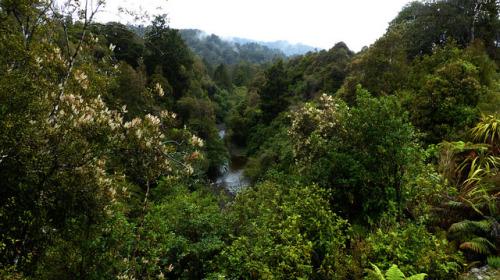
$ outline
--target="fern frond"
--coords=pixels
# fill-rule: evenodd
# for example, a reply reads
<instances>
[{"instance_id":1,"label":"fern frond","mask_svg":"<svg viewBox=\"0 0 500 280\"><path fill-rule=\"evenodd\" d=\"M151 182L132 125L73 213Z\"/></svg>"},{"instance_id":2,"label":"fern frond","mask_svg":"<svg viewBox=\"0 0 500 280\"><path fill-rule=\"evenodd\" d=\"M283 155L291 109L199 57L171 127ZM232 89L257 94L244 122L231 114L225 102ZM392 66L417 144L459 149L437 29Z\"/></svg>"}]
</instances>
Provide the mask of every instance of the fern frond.
<instances>
[{"instance_id":1,"label":"fern frond","mask_svg":"<svg viewBox=\"0 0 500 280\"><path fill-rule=\"evenodd\" d=\"M421 274L417 274L407 278L405 279L409 280L424 280L424 278L428 275L424 273L419 273Z\"/></svg>"},{"instance_id":2,"label":"fern frond","mask_svg":"<svg viewBox=\"0 0 500 280\"><path fill-rule=\"evenodd\" d=\"M444 201L443 206L447 206L447 207L455 209L461 209L465 207L464 203L457 201L452 200L450 201L445 202Z\"/></svg>"},{"instance_id":3,"label":"fern frond","mask_svg":"<svg viewBox=\"0 0 500 280\"><path fill-rule=\"evenodd\" d=\"M486 238L481 237L477 237L472 240L474 242L481 243L486 245L490 248L492 249L496 249L497 248L491 241Z\"/></svg>"},{"instance_id":4,"label":"fern frond","mask_svg":"<svg viewBox=\"0 0 500 280\"><path fill-rule=\"evenodd\" d=\"M404 280L405 278L405 276L397 266L398 265L393 264L386 272L386 279L389 280Z\"/></svg>"},{"instance_id":5,"label":"fern frond","mask_svg":"<svg viewBox=\"0 0 500 280\"><path fill-rule=\"evenodd\" d=\"M451 233L456 232L464 232L471 233L481 231L479 232L488 233L491 229L490 225L488 222L484 221L476 221L465 220L458 222L451 225L448 231Z\"/></svg>"},{"instance_id":6,"label":"fern frond","mask_svg":"<svg viewBox=\"0 0 500 280\"><path fill-rule=\"evenodd\" d=\"M365 269L365 273L366 271L368 274L366 278L365 276L365 279L378 280L385 280L385 278L384 276L378 267L372 263L370 263L373 268L373 270L369 269Z\"/></svg>"},{"instance_id":7,"label":"fern frond","mask_svg":"<svg viewBox=\"0 0 500 280\"><path fill-rule=\"evenodd\" d=\"M470 250L478 254L487 255L491 253L491 249L495 249L495 247L490 241L485 238L479 237L477 237L470 241L462 243L460 246L461 249L466 250Z\"/></svg>"}]
</instances>

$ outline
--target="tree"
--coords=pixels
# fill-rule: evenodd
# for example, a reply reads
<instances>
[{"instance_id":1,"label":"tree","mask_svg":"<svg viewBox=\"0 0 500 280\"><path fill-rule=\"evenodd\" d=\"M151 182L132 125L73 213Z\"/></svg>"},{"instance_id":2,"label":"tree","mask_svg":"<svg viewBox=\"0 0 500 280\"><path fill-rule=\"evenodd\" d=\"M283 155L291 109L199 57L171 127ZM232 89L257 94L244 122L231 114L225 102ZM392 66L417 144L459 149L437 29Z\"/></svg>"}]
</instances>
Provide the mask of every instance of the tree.
<instances>
[{"instance_id":1,"label":"tree","mask_svg":"<svg viewBox=\"0 0 500 280\"><path fill-rule=\"evenodd\" d=\"M353 220L367 218L374 222L384 213L400 217L405 202L408 198L405 194L405 180L415 172L412 168L420 161L418 154L419 150L414 129L408 121L408 117L394 96L377 99L369 95L367 91L358 87L357 107L349 108L344 103L324 95L320 98L318 107L311 103L296 111L291 113L292 125L290 136L294 141L294 153L298 171L323 187L332 190L331 202Z\"/></svg>"},{"instance_id":2,"label":"tree","mask_svg":"<svg viewBox=\"0 0 500 280\"><path fill-rule=\"evenodd\" d=\"M123 218L119 204L128 194L127 186L137 185L146 189L146 205L149 188L162 176L178 177L193 172L193 167L186 162L201 158L201 153L189 148L200 145L203 141L183 130L183 135L178 142L166 137L172 136L171 125L174 114L164 111L155 116L151 115L125 122L123 118L125 108L110 110L101 96L108 96L107 90L114 84L112 66L109 60L101 63L95 60L92 49L96 38L87 31L96 10L89 10L73 2L86 20L80 24L80 37L74 41L68 32L70 27L66 21L59 26L51 24L60 19L57 13L34 23L38 27L30 30L27 44L25 22L41 11L55 10L51 2L33 2L27 3L4 1L1 11L0 30L8 40L0 40L0 56L2 60L0 86L0 179L2 183L0 190L0 276L14 278L28 277L52 278L106 278L115 271L107 265L123 259L124 244L110 231L121 228ZM65 43L63 50L56 44L61 41ZM176 143L185 143L181 149Z\"/></svg>"},{"instance_id":3,"label":"tree","mask_svg":"<svg viewBox=\"0 0 500 280\"><path fill-rule=\"evenodd\" d=\"M340 42L327 51L323 50L318 52L310 52L303 56L297 56L288 60L285 66L290 82L289 90L292 97L296 100L304 101L318 94L326 92L329 93L336 93L342 86L347 75L347 66L354 54L347 46L344 42Z\"/></svg>"},{"instance_id":4,"label":"tree","mask_svg":"<svg viewBox=\"0 0 500 280\"><path fill-rule=\"evenodd\" d=\"M100 35L105 39L108 47L111 43L114 47L113 54L118 61L122 60L134 68L139 67L138 59L142 58L142 55L144 51L144 43L142 38L141 38L126 26L122 24L114 22L95 26L93 32Z\"/></svg>"},{"instance_id":5,"label":"tree","mask_svg":"<svg viewBox=\"0 0 500 280\"><path fill-rule=\"evenodd\" d=\"M498 58L498 49L495 42L499 35L498 31L500 26L499 11L499 2L495 0L489 0L485 1L481 0L466 1L460 0L440 0L442 1L412 2L407 5L390 24L389 30L394 29L403 28L405 35L402 42L407 49L408 57L413 58L418 55L427 54L431 53L434 45L443 46L449 42L454 41L463 48L467 47L472 44L478 39L484 42L489 55L493 58Z\"/></svg>"},{"instance_id":6,"label":"tree","mask_svg":"<svg viewBox=\"0 0 500 280\"><path fill-rule=\"evenodd\" d=\"M421 60L417 60L413 68L411 78L412 84L407 91L403 94L404 102L409 109L413 124L423 132L427 134L424 139L428 143L433 143L455 139L468 127L472 126L478 114L477 106L482 97L486 95L493 84L491 77L496 68L479 46L472 46L465 50L460 50L456 45L450 44L442 48L438 47L434 50L432 55L424 55Z\"/></svg>"},{"instance_id":7,"label":"tree","mask_svg":"<svg viewBox=\"0 0 500 280\"><path fill-rule=\"evenodd\" d=\"M391 95L403 89L408 82L408 77L410 69L408 59L402 42L403 34L398 30L392 30L377 40L370 48L363 51L356 55L347 67L349 74L344 83L344 87L339 96L349 104L353 104L356 97L357 85L360 84L375 96Z\"/></svg>"},{"instance_id":8,"label":"tree","mask_svg":"<svg viewBox=\"0 0 500 280\"><path fill-rule=\"evenodd\" d=\"M261 99L260 108L262 111L262 119L265 124L269 124L277 115L287 109L288 105L288 102L286 98L288 95L288 83L282 60L279 60L278 62L265 71L265 83L259 92L260 98Z\"/></svg>"},{"instance_id":9,"label":"tree","mask_svg":"<svg viewBox=\"0 0 500 280\"><path fill-rule=\"evenodd\" d=\"M189 72L194 64L188 48L181 36L178 30L172 29L168 26L168 21L165 15L161 16L157 16L152 23L151 29L147 34L147 40L146 47L147 51L144 60L149 75L155 73L157 66L161 67L162 73L173 89L173 96L175 101L179 100L186 92L189 86Z\"/></svg>"},{"instance_id":10,"label":"tree","mask_svg":"<svg viewBox=\"0 0 500 280\"><path fill-rule=\"evenodd\" d=\"M223 89L227 90L231 90L233 85L232 84L231 78L229 72L229 71L226 65L221 63L216 68L213 76L215 81L217 85Z\"/></svg>"}]
</instances>

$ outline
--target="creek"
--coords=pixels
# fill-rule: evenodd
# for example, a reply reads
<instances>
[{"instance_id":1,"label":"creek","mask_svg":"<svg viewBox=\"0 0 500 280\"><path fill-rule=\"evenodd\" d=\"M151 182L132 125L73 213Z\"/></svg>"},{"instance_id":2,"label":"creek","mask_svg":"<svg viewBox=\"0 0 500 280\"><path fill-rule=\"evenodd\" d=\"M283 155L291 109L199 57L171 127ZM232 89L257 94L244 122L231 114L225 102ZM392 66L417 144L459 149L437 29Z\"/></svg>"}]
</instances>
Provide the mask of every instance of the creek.
<instances>
[{"instance_id":1,"label":"creek","mask_svg":"<svg viewBox=\"0 0 500 280\"><path fill-rule=\"evenodd\" d=\"M243 170L246 163L246 159L242 156L245 149L242 147L237 147L232 145L229 151L230 156L229 161L222 169L220 173L217 177L216 182L219 186L227 190L232 194L236 194L245 187L249 186L249 182L244 178L243 174ZM218 125L219 136L222 140L225 137L225 124Z\"/></svg>"}]
</instances>

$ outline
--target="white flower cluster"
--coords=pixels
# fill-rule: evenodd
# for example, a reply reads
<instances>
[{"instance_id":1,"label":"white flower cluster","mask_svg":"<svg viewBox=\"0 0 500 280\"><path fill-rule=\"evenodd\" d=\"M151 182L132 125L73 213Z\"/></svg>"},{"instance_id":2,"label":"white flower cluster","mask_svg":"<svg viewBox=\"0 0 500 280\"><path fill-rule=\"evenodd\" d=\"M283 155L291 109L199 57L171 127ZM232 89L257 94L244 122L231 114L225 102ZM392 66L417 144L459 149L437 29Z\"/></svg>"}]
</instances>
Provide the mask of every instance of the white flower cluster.
<instances>
[{"instance_id":1,"label":"white flower cluster","mask_svg":"<svg viewBox=\"0 0 500 280\"><path fill-rule=\"evenodd\" d=\"M318 149L325 144L339 131L340 125L338 117L347 112L347 106L328 95L324 94L319 99L319 104L312 103L308 103L298 110L290 113L290 117L292 120L292 125L288 133L294 141L293 150L296 162L303 161L309 162L313 160Z\"/></svg>"},{"instance_id":2,"label":"white flower cluster","mask_svg":"<svg viewBox=\"0 0 500 280\"><path fill-rule=\"evenodd\" d=\"M83 89L87 89L89 84L88 77L83 71L79 70L77 70L74 75L77 82Z\"/></svg>"},{"instance_id":3,"label":"white flower cluster","mask_svg":"<svg viewBox=\"0 0 500 280\"><path fill-rule=\"evenodd\" d=\"M204 144L202 139L199 138L195 135L191 135L193 136L189 139L189 143L193 146L203 147Z\"/></svg>"},{"instance_id":4,"label":"white flower cluster","mask_svg":"<svg viewBox=\"0 0 500 280\"><path fill-rule=\"evenodd\" d=\"M155 89L159 96L162 97L164 96L164 91L162 87L159 83L156 83L155 85Z\"/></svg>"},{"instance_id":5,"label":"white flower cluster","mask_svg":"<svg viewBox=\"0 0 500 280\"><path fill-rule=\"evenodd\" d=\"M157 117L150 114L147 114L145 117L146 121L152 124L152 125L159 126L161 125L160 119Z\"/></svg>"},{"instance_id":6,"label":"white flower cluster","mask_svg":"<svg viewBox=\"0 0 500 280\"><path fill-rule=\"evenodd\" d=\"M61 164L65 166L78 166L75 170L93 179L88 182L94 182L110 199L111 204L116 201L116 197L125 193L119 186L121 176L106 174L106 163L109 159L108 155L116 153L127 153L126 157L141 157L140 166L133 167L143 169L147 180L155 180L161 176L166 176L174 180L181 175L189 175L195 172L192 162L203 158L203 154L192 148L204 146L203 140L194 135L187 136L185 143L191 146L186 153L186 158L181 156L185 154L176 151L177 141L166 141L164 131L168 126L164 123L176 119L176 114L166 111L162 111L159 116L148 114L143 119L137 118L125 123L120 112L116 110L109 110L101 96L94 98L85 98L80 94L75 93L62 95L59 109L55 115L49 119L48 123L54 134L61 135L60 142L64 149ZM46 97L49 102L57 99L57 94L54 93ZM85 79L83 72L78 72L77 79ZM64 141L65 137L70 132L72 141ZM121 113L127 110L122 108Z\"/></svg>"},{"instance_id":7,"label":"white flower cluster","mask_svg":"<svg viewBox=\"0 0 500 280\"><path fill-rule=\"evenodd\" d=\"M65 62L65 60L61 55L61 50L57 47L56 46L53 50L53 52L46 55L47 62L48 61L60 61Z\"/></svg>"}]
</instances>

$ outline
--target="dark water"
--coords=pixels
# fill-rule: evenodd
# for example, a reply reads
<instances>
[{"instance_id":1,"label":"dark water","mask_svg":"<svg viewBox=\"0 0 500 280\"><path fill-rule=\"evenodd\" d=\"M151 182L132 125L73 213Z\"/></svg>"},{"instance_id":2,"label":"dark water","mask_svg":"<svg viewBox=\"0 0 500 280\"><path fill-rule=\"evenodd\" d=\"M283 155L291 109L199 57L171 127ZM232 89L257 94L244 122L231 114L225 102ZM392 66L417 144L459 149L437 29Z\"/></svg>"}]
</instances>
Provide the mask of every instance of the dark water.
<instances>
[{"instance_id":1,"label":"dark water","mask_svg":"<svg viewBox=\"0 0 500 280\"><path fill-rule=\"evenodd\" d=\"M249 185L249 182L244 178L243 173L243 169L246 163L245 158L241 156L244 150L243 148L235 148L230 149L230 161L221 173L222 174L216 178L216 183L226 189L233 194L237 193L241 190ZM219 135L222 139L225 135L225 129L219 129Z\"/></svg>"}]
</instances>

